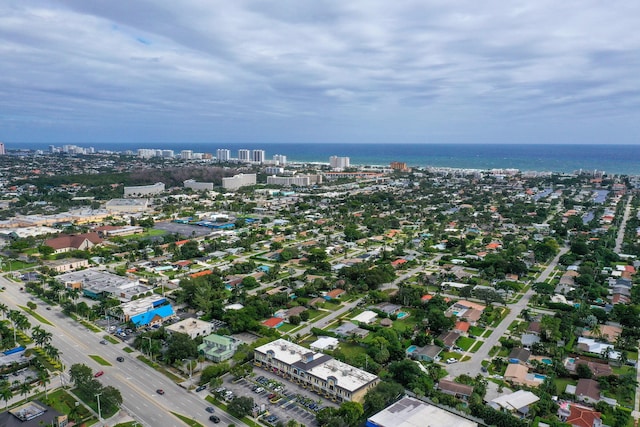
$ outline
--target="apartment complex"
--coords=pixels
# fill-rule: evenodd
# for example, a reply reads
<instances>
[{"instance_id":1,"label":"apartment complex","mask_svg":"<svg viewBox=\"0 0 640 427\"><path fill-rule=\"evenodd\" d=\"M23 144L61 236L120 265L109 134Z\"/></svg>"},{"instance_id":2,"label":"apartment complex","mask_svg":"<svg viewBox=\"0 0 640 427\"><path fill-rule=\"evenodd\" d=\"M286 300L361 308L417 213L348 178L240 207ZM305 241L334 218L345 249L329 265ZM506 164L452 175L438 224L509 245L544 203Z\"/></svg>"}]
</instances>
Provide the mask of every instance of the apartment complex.
<instances>
[{"instance_id":1,"label":"apartment complex","mask_svg":"<svg viewBox=\"0 0 640 427\"><path fill-rule=\"evenodd\" d=\"M235 190L245 186L255 185L257 181L257 177L256 174L239 174L232 177L228 177L222 178L222 188L230 190Z\"/></svg>"},{"instance_id":2,"label":"apartment complex","mask_svg":"<svg viewBox=\"0 0 640 427\"><path fill-rule=\"evenodd\" d=\"M165 190L165 184L160 182L151 185L139 186L134 186L124 187L124 197L141 197L163 193Z\"/></svg>"}]
</instances>

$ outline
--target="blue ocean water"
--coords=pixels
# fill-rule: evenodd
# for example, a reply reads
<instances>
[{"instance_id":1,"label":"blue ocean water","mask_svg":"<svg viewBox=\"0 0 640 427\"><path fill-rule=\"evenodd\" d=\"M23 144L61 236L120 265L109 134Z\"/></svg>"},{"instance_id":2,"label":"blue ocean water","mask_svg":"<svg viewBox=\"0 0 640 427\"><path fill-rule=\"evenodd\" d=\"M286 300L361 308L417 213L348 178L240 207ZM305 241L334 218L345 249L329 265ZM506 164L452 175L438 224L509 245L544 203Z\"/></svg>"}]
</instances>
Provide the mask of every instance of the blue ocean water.
<instances>
[{"instance_id":1,"label":"blue ocean water","mask_svg":"<svg viewBox=\"0 0 640 427\"><path fill-rule=\"evenodd\" d=\"M88 143L75 145L86 147L91 146L98 150L126 151L141 148L172 149L177 152L184 150L190 150L215 154L216 149L223 148L231 150L231 157L237 157L237 149L262 149L266 151L266 158L269 159L275 154L287 155L288 161L328 163L330 155L349 157L353 165L387 165L393 161L406 162L408 166L429 166L478 169L511 168L528 171L572 172L578 170L597 170L615 174L640 175L640 145L532 144L406 144L400 143L378 144L343 144L333 143L311 144L270 143ZM25 143L6 144L7 149L47 149L49 144Z\"/></svg>"}]
</instances>

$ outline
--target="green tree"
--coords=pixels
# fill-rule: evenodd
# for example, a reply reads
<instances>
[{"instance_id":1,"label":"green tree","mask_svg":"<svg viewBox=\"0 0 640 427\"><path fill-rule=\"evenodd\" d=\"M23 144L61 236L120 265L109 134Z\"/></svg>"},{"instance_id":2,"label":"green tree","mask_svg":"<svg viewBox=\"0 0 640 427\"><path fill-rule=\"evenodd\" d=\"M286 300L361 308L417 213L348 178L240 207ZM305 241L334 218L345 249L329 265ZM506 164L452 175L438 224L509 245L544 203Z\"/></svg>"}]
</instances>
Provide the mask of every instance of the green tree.
<instances>
[{"instance_id":1,"label":"green tree","mask_svg":"<svg viewBox=\"0 0 640 427\"><path fill-rule=\"evenodd\" d=\"M252 397L238 396L233 399L229 404L227 408L228 412L238 418L241 418L251 413L254 405L254 401Z\"/></svg>"}]
</instances>

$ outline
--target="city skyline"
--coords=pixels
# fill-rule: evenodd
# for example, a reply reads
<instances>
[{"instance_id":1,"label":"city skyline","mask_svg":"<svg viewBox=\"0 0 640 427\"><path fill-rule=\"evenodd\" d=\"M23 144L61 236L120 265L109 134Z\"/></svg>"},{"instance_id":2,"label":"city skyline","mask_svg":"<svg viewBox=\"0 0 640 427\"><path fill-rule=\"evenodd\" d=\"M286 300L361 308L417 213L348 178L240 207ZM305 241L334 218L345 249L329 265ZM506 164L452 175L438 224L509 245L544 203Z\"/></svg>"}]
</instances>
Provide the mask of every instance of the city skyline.
<instances>
[{"instance_id":1,"label":"city skyline","mask_svg":"<svg viewBox=\"0 0 640 427\"><path fill-rule=\"evenodd\" d=\"M596 1L540 2L460 2L456 3L356 1L345 4L326 2L306 3L287 1L270 4L252 1L199 3L191 0L177 4L142 1L125 5L65 0L43 0L32 4L12 3L0 5L2 111L0 115L0 139L8 146L15 142L82 143L114 142L311 143L544 143L637 144L640 125L637 115L640 38L635 30L640 4L624 0L613 7Z\"/></svg>"}]
</instances>

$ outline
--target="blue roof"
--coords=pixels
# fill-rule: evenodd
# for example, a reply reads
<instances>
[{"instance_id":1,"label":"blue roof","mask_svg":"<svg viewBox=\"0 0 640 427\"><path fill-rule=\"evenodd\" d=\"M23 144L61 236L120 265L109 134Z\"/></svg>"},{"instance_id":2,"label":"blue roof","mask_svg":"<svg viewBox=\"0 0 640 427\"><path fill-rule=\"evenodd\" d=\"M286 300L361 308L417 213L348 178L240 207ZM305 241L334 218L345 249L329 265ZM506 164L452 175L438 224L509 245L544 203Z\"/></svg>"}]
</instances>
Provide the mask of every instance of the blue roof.
<instances>
[{"instance_id":1,"label":"blue roof","mask_svg":"<svg viewBox=\"0 0 640 427\"><path fill-rule=\"evenodd\" d=\"M131 317L131 321L137 326L145 326L149 324L155 316L159 316L163 318L163 319L171 316L175 314L172 305L164 305L166 306L159 307L144 313Z\"/></svg>"}]
</instances>

